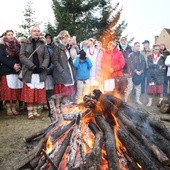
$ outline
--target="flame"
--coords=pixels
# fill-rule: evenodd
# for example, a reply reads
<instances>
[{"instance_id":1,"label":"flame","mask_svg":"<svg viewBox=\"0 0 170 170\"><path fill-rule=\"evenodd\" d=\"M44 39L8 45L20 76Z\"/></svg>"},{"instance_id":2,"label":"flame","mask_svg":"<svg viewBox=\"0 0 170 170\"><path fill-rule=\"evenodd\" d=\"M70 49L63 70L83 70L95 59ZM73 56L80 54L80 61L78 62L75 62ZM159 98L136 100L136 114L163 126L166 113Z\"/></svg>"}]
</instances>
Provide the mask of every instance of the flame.
<instances>
[{"instance_id":1,"label":"flame","mask_svg":"<svg viewBox=\"0 0 170 170\"><path fill-rule=\"evenodd\" d=\"M51 140L51 137L49 137L46 143L46 153L49 154L53 149L53 144Z\"/></svg>"}]
</instances>

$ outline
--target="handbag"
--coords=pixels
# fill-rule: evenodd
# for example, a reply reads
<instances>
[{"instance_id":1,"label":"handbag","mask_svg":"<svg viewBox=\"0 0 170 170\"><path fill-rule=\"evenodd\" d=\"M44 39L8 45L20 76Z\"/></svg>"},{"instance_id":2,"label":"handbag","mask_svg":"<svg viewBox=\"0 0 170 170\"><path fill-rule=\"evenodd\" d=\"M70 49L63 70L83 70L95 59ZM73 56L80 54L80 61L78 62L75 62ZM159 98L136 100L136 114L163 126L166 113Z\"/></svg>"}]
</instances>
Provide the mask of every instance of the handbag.
<instances>
[{"instance_id":1,"label":"handbag","mask_svg":"<svg viewBox=\"0 0 170 170\"><path fill-rule=\"evenodd\" d=\"M21 82L23 79L23 66L19 73L18 78ZM33 55L37 50L38 50L41 45L39 45L31 54L28 58L29 60Z\"/></svg>"},{"instance_id":2,"label":"handbag","mask_svg":"<svg viewBox=\"0 0 170 170\"><path fill-rule=\"evenodd\" d=\"M138 75L139 74L134 74L132 77L132 81L134 85L138 85L141 84L144 78L144 74Z\"/></svg>"}]
</instances>

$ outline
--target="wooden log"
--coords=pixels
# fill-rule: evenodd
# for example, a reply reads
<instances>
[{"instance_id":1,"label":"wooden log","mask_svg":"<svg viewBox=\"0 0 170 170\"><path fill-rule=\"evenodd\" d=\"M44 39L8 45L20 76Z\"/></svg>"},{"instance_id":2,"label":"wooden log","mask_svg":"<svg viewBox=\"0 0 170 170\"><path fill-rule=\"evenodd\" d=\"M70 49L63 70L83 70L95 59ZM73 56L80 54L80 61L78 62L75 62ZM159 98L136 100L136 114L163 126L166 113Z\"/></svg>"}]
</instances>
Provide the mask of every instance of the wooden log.
<instances>
[{"instance_id":1,"label":"wooden log","mask_svg":"<svg viewBox=\"0 0 170 170\"><path fill-rule=\"evenodd\" d=\"M100 170L100 169L101 153L103 141L103 133L101 132L97 132L95 135L94 147L93 148L92 152L86 155L86 164L84 165L79 166L82 167L79 169L84 170L91 169L96 170Z\"/></svg>"},{"instance_id":2,"label":"wooden log","mask_svg":"<svg viewBox=\"0 0 170 170\"><path fill-rule=\"evenodd\" d=\"M170 129L166 129L168 128L160 121L157 121L153 119L150 118L149 120L149 124L159 133L168 140L170 141Z\"/></svg>"},{"instance_id":3,"label":"wooden log","mask_svg":"<svg viewBox=\"0 0 170 170\"><path fill-rule=\"evenodd\" d=\"M54 170L58 170L58 168L51 159L48 155L44 149L42 151L44 155L51 165L53 169Z\"/></svg>"},{"instance_id":4,"label":"wooden log","mask_svg":"<svg viewBox=\"0 0 170 170\"><path fill-rule=\"evenodd\" d=\"M142 132L138 130L136 126L131 122L133 121L128 120L123 114L119 112L117 115L122 122L131 133L136 136L138 140L144 144L154 155L159 161L165 165L170 165L170 160L164 152L152 142L145 137Z\"/></svg>"},{"instance_id":5,"label":"wooden log","mask_svg":"<svg viewBox=\"0 0 170 170\"><path fill-rule=\"evenodd\" d=\"M45 141L45 140L46 139L42 138L32 151L30 151L28 155L17 162L17 164L12 168L15 170L17 170L23 167L33 159L39 155L42 149L43 145Z\"/></svg>"},{"instance_id":6,"label":"wooden log","mask_svg":"<svg viewBox=\"0 0 170 170\"><path fill-rule=\"evenodd\" d=\"M44 136L42 135L46 134L59 123L57 122L59 121L55 122L51 124L47 127L43 129L28 136L24 138L24 141L29 142L30 142L35 138L39 137L40 136Z\"/></svg>"},{"instance_id":7,"label":"wooden log","mask_svg":"<svg viewBox=\"0 0 170 170\"><path fill-rule=\"evenodd\" d=\"M66 150L70 142L71 137L73 132L73 129L71 129L68 133L59 149L57 153L57 154L54 155L54 161L53 161L56 167L59 167L59 165ZM49 170L53 170L53 169L52 165L49 169Z\"/></svg>"},{"instance_id":8,"label":"wooden log","mask_svg":"<svg viewBox=\"0 0 170 170\"><path fill-rule=\"evenodd\" d=\"M64 126L59 127L51 136L52 141L55 141L56 140L68 130L75 124L76 120L75 119L68 124Z\"/></svg>"},{"instance_id":9,"label":"wooden log","mask_svg":"<svg viewBox=\"0 0 170 170\"><path fill-rule=\"evenodd\" d=\"M104 140L105 140L107 156L108 160L109 170L119 170L118 157L116 149L115 139L114 137L114 133L111 127L110 126L101 116L97 115L96 114L95 119L96 121L101 130L103 131L104 135Z\"/></svg>"},{"instance_id":10,"label":"wooden log","mask_svg":"<svg viewBox=\"0 0 170 170\"><path fill-rule=\"evenodd\" d=\"M141 167L142 165L142 169L153 170L159 169L160 170L168 170L169 168L165 166L164 166L153 157L151 155L141 144L136 138L125 129L121 127L118 130L118 136L119 138L126 148L129 155L130 154L140 165Z\"/></svg>"},{"instance_id":11,"label":"wooden log","mask_svg":"<svg viewBox=\"0 0 170 170\"><path fill-rule=\"evenodd\" d=\"M88 124L88 126L94 135L98 133L99 131L100 133L100 130L96 125L95 123L91 122Z\"/></svg>"}]
</instances>

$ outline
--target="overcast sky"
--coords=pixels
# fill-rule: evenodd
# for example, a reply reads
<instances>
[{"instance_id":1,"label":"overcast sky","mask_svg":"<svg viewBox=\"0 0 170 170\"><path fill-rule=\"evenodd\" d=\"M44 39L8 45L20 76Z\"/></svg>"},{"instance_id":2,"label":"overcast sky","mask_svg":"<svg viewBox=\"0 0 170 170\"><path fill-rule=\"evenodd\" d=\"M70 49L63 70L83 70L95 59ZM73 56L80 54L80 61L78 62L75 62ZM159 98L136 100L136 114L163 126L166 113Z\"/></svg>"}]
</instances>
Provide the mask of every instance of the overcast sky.
<instances>
[{"instance_id":1,"label":"overcast sky","mask_svg":"<svg viewBox=\"0 0 170 170\"><path fill-rule=\"evenodd\" d=\"M151 40L151 45L154 41L154 36L159 35L163 28L170 28L170 23L169 19L170 13L170 0L118 0L123 8L122 14L121 16L121 20L126 20L128 26L123 33L124 36L128 34L128 38L135 37L135 41L141 42L145 39ZM6 29L10 29L17 30L18 28L18 24L21 24L23 11L25 8L28 0L1 0L0 19L0 34L4 32ZM33 7L36 11L37 21L42 22L53 21L54 17L53 16L53 12L51 8L51 0L33 0ZM113 0L115 3L118 2Z\"/></svg>"}]
</instances>

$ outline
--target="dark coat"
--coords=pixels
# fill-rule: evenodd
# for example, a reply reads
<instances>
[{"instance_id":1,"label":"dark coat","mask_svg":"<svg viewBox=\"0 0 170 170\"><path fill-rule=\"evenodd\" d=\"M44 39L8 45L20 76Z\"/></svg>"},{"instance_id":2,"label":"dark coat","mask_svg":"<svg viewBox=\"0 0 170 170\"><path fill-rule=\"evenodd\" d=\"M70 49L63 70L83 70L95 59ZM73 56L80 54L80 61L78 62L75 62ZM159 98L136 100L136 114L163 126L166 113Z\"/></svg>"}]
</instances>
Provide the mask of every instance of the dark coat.
<instances>
[{"instance_id":1,"label":"dark coat","mask_svg":"<svg viewBox=\"0 0 170 170\"><path fill-rule=\"evenodd\" d=\"M146 64L144 56L139 52L131 52L133 53L129 54L128 60L129 74L133 75L135 74L135 70L139 71L143 71L144 72Z\"/></svg>"},{"instance_id":2,"label":"dark coat","mask_svg":"<svg viewBox=\"0 0 170 170\"><path fill-rule=\"evenodd\" d=\"M132 54L132 49L130 45L127 45L126 49L124 50L121 46L120 44L119 46L120 50L123 54L125 61L125 65L123 69L123 72L126 74L130 73L129 72L128 61L128 57L131 52Z\"/></svg>"},{"instance_id":3,"label":"dark coat","mask_svg":"<svg viewBox=\"0 0 170 170\"><path fill-rule=\"evenodd\" d=\"M14 65L19 63L19 60L17 59L15 59L9 56L9 54L8 54L4 45L5 44L0 44L0 77L3 75L15 74L19 74L14 70Z\"/></svg>"},{"instance_id":4,"label":"dark coat","mask_svg":"<svg viewBox=\"0 0 170 170\"><path fill-rule=\"evenodd\" d=\"M68 58L65 51L66 49L66 48L62 43L61 44L59 39L56 39L55 42L55 46L54 44L53 51L52 62L54 65L53 72L52 76L53 74L54 83L57 84L72 84L73 82L72 78L71 77L71 73L68 64L69 63L71 67L71 69L73 73L74 79L75 77L75 72L73 64L71 57L68 60Z\"/></svg>"},{"instance_id":5,"label":"dark coat","mask_svg":"<svg viewBox=\"0 0 170 170\"><path fill-rule=\"evenodd\" d=\"M2 37L0 40L0 78L2 75L17 74L19 73L15 71L14 66L15 64L19 64L20 63L19 58L19 53L17 56L11 57L8 53L4 45L4 41Z\"/></svg>"},{"instance_id":6,"label":"dark coat","mask_svg":"<svg viewBox=\"0 0 170 170\"><path fill-rule=\"evenodd\" d=\"M155 84L159 85L163 84L164 80L163 75L164 69L163 71L164 65L164 60L163 55L161 55L157 63L158 64L154 64L153 60L152 55L149 55L147 58L148 66L147 79L148 83L150 83L154 82Z\"/></svg>"},{"instance_id":7,"label":"dark coat","mask_svg":"<svg viewBox=\"0 0 170 170\"><path fill-rule=\"evenodd\" d=\"M21 45L20 54L20 61L22 65L23 75L23 82L28 83L30 83L34 68L36 67L33 62L33 57L32 57L29 59L28 59L31 54L33 53L33 49L32 38L30 37ZM46 46L43 40L39 39L36 43L36 49L40 44L40 46L37 51L36 51L38 55L38 59L39 61L40 67L44 68L44 70L40 75L40 82L42 82L46 80L47 73L47 69L49 62L49 54Z\"/></svg>"}]
</instances>

